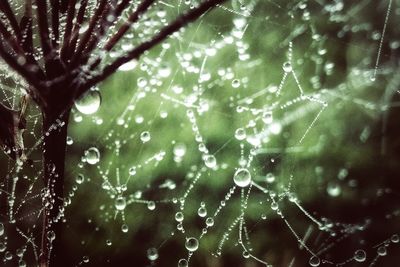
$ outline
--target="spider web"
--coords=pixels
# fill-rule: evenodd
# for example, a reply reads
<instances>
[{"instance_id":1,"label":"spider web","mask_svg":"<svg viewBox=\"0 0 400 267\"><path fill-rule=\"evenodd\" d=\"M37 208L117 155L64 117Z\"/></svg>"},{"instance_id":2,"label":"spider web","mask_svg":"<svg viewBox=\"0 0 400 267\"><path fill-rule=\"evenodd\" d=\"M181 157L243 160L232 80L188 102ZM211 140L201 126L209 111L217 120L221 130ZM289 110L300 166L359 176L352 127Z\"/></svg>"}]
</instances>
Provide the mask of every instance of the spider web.
<instances>
[{"instance_id":1,"label":"spider web","mask_svg":"<svg viewBox=\"0 0 400 267\"><path fill-rule=\"evenodd\" d=\"M396 2L391 0L378 3L366 0L355 3L316 1L243 1L229 2L173 36L137 61L128 62L109 80L78 101L73 112L68 141L67 180L64 207L59 213L66 226L66 237L47 237L65 239L71 265L115 266L130 259L140 266L222 266L250 262L270 266L340 266L394 264L398 243L398 186L394 181L400 168L374 163L380 155L385 161L395 157L395 140L389 129L391 122L389 112L399 106L397 100L400 81L396 59L400 45L399 34L394 28ZM38 258L40 218L44 205L51 205L51 194L41 186L41 151L40 114L33 107L28 115L28 130L25 134L27 155L33 160L32 166L19 166L4 157L1 161L1 195L4 201L0 230L0 249L6 264L28 265ZM98 49L94 55L113 58L134 47L138 41L148 38L170 18L195 5L194 1L159 1L132 29L117 51L107 54ZM8 71L2 71L1 100L10 107L16 107L26 85ZM374 182L363 179L373 167L378 168L370 176L380 176ZM384 15L375 21L367 16L372 10ZM50 131L64 125L55 125Z\"/></svg>"}]
</instances>

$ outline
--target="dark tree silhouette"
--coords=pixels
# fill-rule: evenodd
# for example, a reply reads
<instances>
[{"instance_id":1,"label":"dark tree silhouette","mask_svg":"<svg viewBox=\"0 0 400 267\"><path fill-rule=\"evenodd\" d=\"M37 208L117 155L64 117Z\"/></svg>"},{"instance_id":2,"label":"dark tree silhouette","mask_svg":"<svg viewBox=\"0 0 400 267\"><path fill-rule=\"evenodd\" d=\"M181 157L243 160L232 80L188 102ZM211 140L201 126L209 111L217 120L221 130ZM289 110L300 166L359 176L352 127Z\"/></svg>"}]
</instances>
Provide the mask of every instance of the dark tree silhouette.
<instances>
[{"instance_id":1,"label":"dark tree silhouette","mask_svg":"<svg viewBox=\"0 0 400 267\"><path fill-rule=\"evenodd\" d=\"M74 102L94 86L113 74L120 66L129 61L138 58L145 52L165 40L168 36L184 27L224 1L225 0L205 0L174 20L157 32L149 40L144 40L137 46L111 62L101 65L102 58L92 53L97 47L100 40L105 40L104 51L112 51L134 23L155 4L157 0L143 0L133 8L126 21L121 21L123 12L130 9L138 1L124 0L98 0L96 5L92 10L87 0L71 0L67 1L55 0L25 0L22 16L13 9L8 0L0 0L0 56L11 68L26 80L28 97L25 97L20 110L13 110L0 103L0 143L8 155L21 163L25 161L21 136L26 124L24 117L27 99L32 99L42 112L43 147L43 184L45 195L43 199L43 223L39 261L41 267L52 265L54 255L60 252L58 238L53 238L60 235L62 214L66 141L70 111ZM109 31L116 26L117 30ZM59 22L65 20L65 25ZM87 28L82 27L86 24Z\"/></svg>"}]
</instances>

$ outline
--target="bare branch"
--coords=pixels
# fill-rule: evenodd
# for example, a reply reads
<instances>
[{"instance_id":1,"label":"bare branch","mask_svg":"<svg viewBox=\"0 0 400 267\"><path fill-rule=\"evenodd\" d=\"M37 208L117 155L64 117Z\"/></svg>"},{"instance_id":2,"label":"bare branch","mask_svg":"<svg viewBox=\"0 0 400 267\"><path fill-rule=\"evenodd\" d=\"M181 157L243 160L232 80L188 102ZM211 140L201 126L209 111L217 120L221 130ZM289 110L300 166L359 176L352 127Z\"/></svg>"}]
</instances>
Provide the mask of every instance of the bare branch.
<instances>
[{"instance_id":1,"label":"bare branch","mask_svg":"<svg viewBox=\"0 0 400 267\"><path fill-rule=\"evenodd\" d=\"M10 22L10 24L18 39L20 40L21 36L21 32L16 18L12 10L8 0L1 0L0 3L0 9L6 16Z\"/></svg>"},{"instance_id":2,"label":"bare branch","mask_svg":"<svg viewBox=\"0 0 400 267\"><path fill-rule=\"evenodd\" d=\"M6 26L4 25L2 21L0 21L0 34L2 34L4 38L17 55L23 57L24 55L22 48L17 41L8 30Z\"/></svg>"},{"instance_id":3,"label":"bare branch","mask_svg":"<svg viewBox=\"0 0 400 267\"><path fill-rule=\"evenodd\" d=\"M12 68L24 78L25 78L27 82L33 86L36 90L34 91L37 93L36 96L39 97L38 91L43 89L43 87L40 83L40 81L37 77L39 76L37 70L33 70L35 69L31 67L30 68L26 66L19 63L14 56L10 55L5 48L2 43L0 38L0 57Z\"/></svg>"},{"instance_id":4,"label":"bare branch","mask_svg":"<svg viewBox=\"0 0 400 267\"><path fill-rule=\"evenodd\" d=\"M165 27L156 35L152 39L141 44L129 52L125 55L118 58L112 63L104 68L101 74L99 74L88 80L78 91L78 97L91 87L107 78L112 74L122 65L133 59L137 59L146 51L152 48L167 38L168 36L177 31L189 23L195 20L204 14L209 10L215 7L226 0L209 0L204 2L197 7L182 15Z\"/></svg>"},{"instance_id":5,"label":"bare branch","mask_svg":"<svg viewBox=\"0 0 400 267\"><path fill-rule=\"evenodd\" d=\"M130 15L128 19L120 28L116 34L112 37L110 39L106 44L104 48L105 50L110 51L115 45L124 35L129 29L133 23L135 23L143 13L145 13L150 6L156 1L154 0L143 0L136 10Z\"/></svg>"},{"instance_id":6,"label":"bare branch","mask_svg":"<svg viewBox=\"0 0 400 267\"><path fill-rule=\"evenodd\" d=\"M85 13L87 6L88 0L82 0L80 4L80 5L76 19L76 21L71 35L71 39L67 46L65 54L65 60L66 60L70 59L73 54L75 50L77 41L79 36L79 31L83 22Z\"/></svg>"},{"instance_id":7,"label":"bare branch","mask_svg":"<svg viewBox=\"0 0 400 267\"><path fill-rule=\"evenodd\" d=\"M101 0L100 4L99 5L91 19L89 23L89 27L83 35L73 56L71 65L74 66L81 56L83 51L85 48L90 39L95 28L100 20L101 16L105 10L106 4L107 4L107 0Z\"/></svg>"},{"instance_id":8,"label":"bare branch","mask_svg":"<svg viewBox=\"0 0 400 267\"><path fill-rule=\"evenodd\" d=\"M75 7L77 0L70 0L72 1L68 1L68 9L66 21L66 25L65 29L64 34L63 46L62 46L60 54L61 54L61 58L65 63L65 57L66 51L70 41L72 29L73 24L72 23L75 16L76 9Z\"/></svg>"},{"instance_id":9,"label":"bare branch","mask_svg":"<svg viewBox=\"0 0 400 267\"><path fill-rule=\"evenodd\" d=\"M60 6L60 0L50 0L51 4L52 22L52 32L54 36L53 40L52 40L54 48L55 47L57 47L59 39L59 24Z\"/></svg>"},{"instance_id":10,"label":"bare branch","mask_svg":"<svg viewBox=\"0 0 400 267\"><path fill-rule=\"evenodd\" d=\"M51 52L52 47L51 46L49 34L49 27L47 17L47 5L46 0L36 0L37 6L37 13L39 30L41 42L41 46L45 60L46 62L49 58L49 56Z\"/></svg>"}]
</instances>

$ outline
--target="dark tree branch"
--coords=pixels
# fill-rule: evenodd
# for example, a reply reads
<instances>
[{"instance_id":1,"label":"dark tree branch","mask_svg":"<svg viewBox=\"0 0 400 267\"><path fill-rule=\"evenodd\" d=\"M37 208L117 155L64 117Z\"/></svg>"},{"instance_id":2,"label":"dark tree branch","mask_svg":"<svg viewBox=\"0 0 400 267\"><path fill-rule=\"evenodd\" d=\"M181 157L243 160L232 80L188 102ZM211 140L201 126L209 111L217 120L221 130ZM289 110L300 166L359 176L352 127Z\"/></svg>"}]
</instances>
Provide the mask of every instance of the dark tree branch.
<instances>
[{"instance_id":1,"label":"dark tree branch","mask_svg":"<svg viewBox=\"0 0 400 267\"><path fill-rule=\"evenodd\" d=\"M53 47L57 47L58 46L59 36L59 24L60 6L60 0L50 0L51 4L52 22L52 29L53 37L52 44L53 42Z\"/></svg>"},{"instance_id":2,"label":"dark tree branch","mask_svg":"<svg viewBox=\"0 0 400 267\"><path fill-rule=\"evenodd\" d=\"M10 46L13 50L18 56L24 57L24 53L22 48L17 41L8 30L6 26L4 25L2 21L0 21L0 33Z\"/></svg>"},{"instance_id":3,"label":"dark tree branch","mask_svg":"<svg viewBox=\"0 0 400 267\"><path fill-rule=\"evenodd\" d=\"M89 27L88 28L83 35L73 56L71 65L74 66L81 56L82 53L90 39L95 28L98 24L99 20L101 20L101 17L100 17L103 13L107 3L107 0L100 0L100 3L89 23Z\"/></svg>"},{"instance_id":4,"label":"dark tree branch","mask_svg":"<svg viewBox=\"0 0 400 267\"><path fill-rule=\"evenodd\" d=\"M87 7L88 0L82 0L80 4L80 5L76 19L76 21L72 32L70 41L67 45L65 57L65 60L70 60L75 50L77 42L79 35L79 31L80 29L85 16L85 12Z\"/></svg>"},{"instance_id":5,"label":"dark tree branch","mask_svg":"<svg viewBox=\"0 0 400 267\"><path fill-rule=\"evenodd\" d=\"M6 16L10 22L10 24L14 32L19 40L21 39L21 33L16 17L13 12L10 5L8 0L1 0L0 3L0 9Z\"/></svg>"},{"instance_id":6,"label":"dark tree branch","mask_svg":"<svg viewBox=\"0 0 400 267\"><path fill-rule=\"evenodd\" d=\"M51 51L52 49L50 41L49 31L49 27L47 17L47 5L46 0L36 0L37 8L37 14L39 30L40 37L41 43L41 47L43 51L43 55L45 60L45 65L47 65L48 59L49 61Z\"/></svg>"},{"instance_id":7,"label":"dark tree branch","mask_svg":"<svg viewBox=\"0 0 400 267\"><path fill-rule=\"evenodd\" d=\"M20 25L19 25L22 34L22 38L20 42L25 55L27 61L32 67L37 69L39 76L39 80L43 80L45 76L39 64L34 57L33 40L33 34L32 25L33 21L32 16L32 0L25 0L25 11L20 21Z\"/></svg>"},{"instance_id":8,"label":"dark tree branch","mask_svg":"<svg viewBox=\"0 0 400 267\"><path fill-rule=\"evenodd\" d=\"M115 45L125 34L130 28L133 23L137 22L137 21L142 14L146 12L149 7L156 1L154 0L143 0L134 12L130 15L128 19L120 28L116 34L112 36L108 42L106 44L104 48L105 50L110 51Z\"/></svg>"},{"instance_id":9,"label":"dark tree branch","mask_svg":"<svg viewBox=\"0 0 400 267\"><path fill-rule=\"evenodd\" d=\"M143 43L138 46L129 52L125 55L118 58L112 63L103 69L102 73L94 76L85 83L82 87L78 89L77 97L81 96L85 92L91 88L91 87L107 78L116 71L119 67L125 63L129 62L131 60L139 58L144 52L152 48L160 43L173 33L179 30L186 25L191 22L195 20L204 14L209 10L215 7L219 4L227 0L209 0L204 2L197 7L182 15L165 27L157 34L150 40Z\"/></svg>"},{"instance_id":10,"label":"dark tree branch","mask_svg":"<svg viewBox=\"0 0 400 267\"><path fill-rule=\"evenodd\" d=\"M43 89L42 85L40 84L40 80L39 80L34 76L38 74L37 73L29 71L26 67L26 66L20 64L13 56L9 54L1 42L0 43L0 57L12 68L25 79L29 83L33 86L34 86L36 90L40 90Z\"/></svg>"},{"instance_id":11,"label":"dark tree branch","mask_svg":"<svg viewBox=\"0 0 400 267\"><path fill-rule=\"evenodd\" d=\"M65 27L63 43L60 54L61 56L62 61L65 62L66 51L68 47L70 41L72 29L73 24L72 23L75 16L76 9L75 7L77 0L70 0L72 1L68 1L68 9L66 21L66 27Z\"/></svg>"},{"instance_id":12,"label":"dark tree branch","mask_svg":"<svg viewBox=\"0 0 400 267\"><path fill-rule=\"evenodd\" d=\"M137 22L137 21L142 14L146 12L151 5L156 1L154 0L143 0L139 5L136 10L132 13L131 14L128 19L110 39L105 45L104 48L106 51L110 51L117 43L126 33L130 28L133 23ZM100 63L101 62L101 58L97 58L90 66L90 70L94 70Z\"/></svg>"}]
</instances>

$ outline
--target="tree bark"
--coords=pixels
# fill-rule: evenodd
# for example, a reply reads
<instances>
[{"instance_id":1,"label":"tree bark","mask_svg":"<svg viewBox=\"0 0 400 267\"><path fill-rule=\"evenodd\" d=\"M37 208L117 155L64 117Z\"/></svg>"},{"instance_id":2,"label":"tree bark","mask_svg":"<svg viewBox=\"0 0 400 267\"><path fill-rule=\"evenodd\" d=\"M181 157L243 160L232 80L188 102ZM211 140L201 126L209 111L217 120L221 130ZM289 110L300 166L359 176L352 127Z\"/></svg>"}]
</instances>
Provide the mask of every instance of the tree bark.
<instances>
[{"instance_id":1,"label":"tree bark","mask_svg":"<svg viewBox=\"0 0 400 267\"><path fill-rule=\"evenodd\" d=\"M63 214L64 180L66 146L66 142L70 110L65 111L61 114L55 110L47 110L43 112L43 136L44 140L43 145L43 168L44 188L42 193L43 209L43 218L41 246L41 251L39 261L41 267L53 266L54 259L61 250L59 249L61 236L61 222Z\"/></svg>"}]
</instances>

